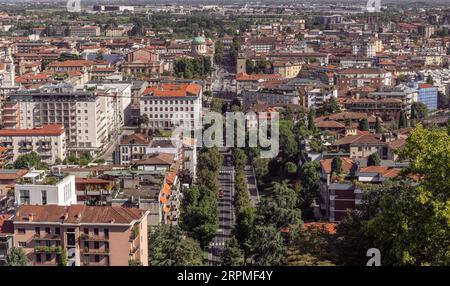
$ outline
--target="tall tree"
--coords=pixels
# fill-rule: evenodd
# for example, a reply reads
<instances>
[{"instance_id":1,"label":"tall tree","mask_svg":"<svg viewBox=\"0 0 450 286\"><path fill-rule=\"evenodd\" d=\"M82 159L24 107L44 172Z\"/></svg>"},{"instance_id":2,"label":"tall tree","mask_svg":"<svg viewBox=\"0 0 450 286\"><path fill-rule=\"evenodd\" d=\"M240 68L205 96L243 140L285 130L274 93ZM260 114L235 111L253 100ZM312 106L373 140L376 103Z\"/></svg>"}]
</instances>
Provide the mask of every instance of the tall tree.
<instances>
[{"instance_id":1,"label":"tall tree","mask_svg":"<svg viewBox=\"0 0 450 286\"><path fill-rule=\"evenodd\" d=\"M343 172L342 165L342 159L339 157L334 157L332 161L332 174L338 175L342 173Z\"/></svg>"},{"instance_id":2,"label":"tall tree","mask_svg":"<svg viewBox=\"0 0 450 286\"><path fill-rule=\"evenodd\" d=\"M195 186L185 191L184 194L181 206L180 224L181 228L187 232L192 237L199 241L202 248L206 247L215 235L219 225L218 212L217 214L218 203L217 194L201 184L200 186Z\"/></svg>"},{"instance_id":3,"label":"tall tree","mask_svg":"<svg viewBox=\"0 0 450 286\"><path fill-rule=\"evenodd\" d=\"M41 158L36 152L32 152L28 154L20 155L14 163L14 168L19 169L33 169L31 168L40 169L48 169L48 165L41 161Z\"/></svg>"},{"instance_id":4,"label":"tall tree","mask_svg":"<svg viewBox=\"0 0 450 286\"><path fill-rule=\"evenodd\" d=\"M232 151L232 159L234 166L236 170L244 170L245 166L247 163L247 156L245 153L245 151L239 148L234 148Z\"/></svg>"},{"instance_id":5,"label":"tall tree","mask_svg":"<svg viewBox=\"0 0 450 286\"><path fill-rule=\"evenodd\" d=\"M420 102L414 102L411 107L411 118L414 119L422 119L428 116L428 109L426 105Z\"/></svg>"},{"instance_id":6,"label":"tall tree","mask_svg":"<svg viewBox=\"0 0 450 286\"><path fill-rule=\"evenodd\" d=\"M253 257L255 265L260 266L278 266L283 264L283 260L285 256L285 250L282 237L280 232L273 226L269 225L267 226L259 225L255 227L253 239L254 251L254 257Z\"/></svg>"},{"instance_id":7,"label":"tall tree","mask_svg":"<svg viewBox=\"0 0 450 286\"><path fill-rule=\"evenodd\" d=\"M402 109L399 116L399 122L398 127L400 128L404 128L408 127L408 123L406 114Z\"/></svg>"},{"instance_id":8,"label":"tall tree","mask_svg":"<svg viewBox=\"0 0 450 286\"><path fill-rule=\"evenodd\" d=\"M220 258L222 267L223 266L240 266L244 265L243 255L243 251L239 248L239 244L234 236L232 238L227 241L223 252Z\"/></svg>"},{"instance_id":9,"label":"tall tree","mask_svg":"<svg viewBox=\"0 0 450 286\"><path fill-rule=\"evenodd\" d=\"M367 119L368 118L363 118L359 123L359 129L363 131L369 131L369 123Z\"/></svg>"},{"instance_id":10,"label":"tall tree","mask_svg":"<svg viewBox=\"0 0 450 286\"><path fill-rule=\"evenodd\" d=\"M315 132L316 130L315 122L315 118L316 114L315 109L311 108L308 115L308 130L311 132Z\"/></svg>"},{"instance_id":11,"label":"tall tree","mask_svg":"<svg viewBox=\"0 0 450 286\"><path fill-rule=\"evenodd\" d=\"M149 264L153 266L199 266L203 264L202 259L202 252L199 243L191 238L184 236L179 226L173 225L163 225L156 227L155 231L149 231Z\"/></svg>"},{"instance_id":12,"label":"tall tree","mask_svg":"<svg viewBox=\"0 0 450 286\"><path fill-rule=\"evenodd\" d=\"M253 249L252 238L253 240L254 223L256 215L256 210L253 206L249 206L242 209L237 213L236 218L236 223L234 228L233 233L237 240L241 248L244 252L244 262L246 259L251 253Z\"/></svg>"},{"instance_id":13,"label":"tall tree","mask_svg":"<svg viewBox=\"0 0 450 286\"><path fill-rule=\"evenodd\" d=\"M380 118L377 115L376 119L375 130L377 134L382 133L382 127Z\"/></svg>"},{"instance_id":14,"label":"tall tree","mask_svg":"<svg viewBox=\"0 0 450 286\"><path fill-rule=\"evenodd\" d=\"M300 172L300 178L302 187L300 195L300 204L304 207L309 206L312 202L313 198L317 195L318 189L317 184L320 178L319 172L317 171L319 167L318 163L314 161L310 162L307 162L302 165Z\"/></svg>"}]
</instances>

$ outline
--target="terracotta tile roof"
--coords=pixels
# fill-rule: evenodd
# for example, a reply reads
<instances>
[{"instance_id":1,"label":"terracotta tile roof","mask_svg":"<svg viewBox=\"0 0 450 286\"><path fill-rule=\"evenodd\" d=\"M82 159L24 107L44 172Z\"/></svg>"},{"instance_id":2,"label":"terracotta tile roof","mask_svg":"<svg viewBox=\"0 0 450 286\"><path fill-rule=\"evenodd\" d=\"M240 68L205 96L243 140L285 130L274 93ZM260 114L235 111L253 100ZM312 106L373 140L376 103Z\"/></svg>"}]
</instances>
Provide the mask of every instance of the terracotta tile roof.
<instances>
[{"instance_id":1,"label":"terracotta tile roof","mask_svg":"<svg viewBox=\"0 0 450 286\"><path fill-rule=\"evenodd\" d=\"M61 125L44 125L40 128L28 129L1 129L0 132L0 136L56 136L60 135L64 133L64 127Z\"/></svg>"},{"instance_id":2,"label":"terracotta tile roof","mask_svg":"<svg viewBox=\"0 0 450 286\"><path fill-rule=\"evenodd\" d=\"M75 224L92 223L105 224L103 223L114 224L129 224L136 220L140 220L146 211L140 209L119 207L107 206L93 206L77 205L67 206L47 205L43 206L35 205L21 205L18 210L14 222L30 222L30 216L32 216L31 222L59 222Z\"/></svg>"},{"instance_id":3,"label":"terracotta tile roof","mask_svg":"<svg viewBox=\"0 0 450 286\"><path fill-rule=\"evenodd\" d=\"M3 180L16 180L22 177L29 172L27 171L29 170L20 169L16 169L18 170L0 170L0 181Z\"/></svg>"},{"instance_id":4,"label":"terracotta tile roof","mask_svg":"<svg viewBox=\"0 0 450 286\"><path fill-rule=\"evenodd\" d=\"M136 163L137 166L144 165L171 165L174 161L175 156L174 154L166 153L159 153L157 154L151 154L148 158L141 160L137 162Z\"/></svg>"},{"instance_id":5,"label":"terracotta tile roof","mask_svg":"<svg viewBox=\"0 0 450 286\"><path fill-rule=\"evenodd\" d=\"M404 139L400 138L400 139L395 140L388 143L389 147L394 150L400 150L404 148L406 143L406 139Z\"/></svg>"},{"instance_id":6,"label":"terracotta tile roof","mask_svg":"<svg viewBox=\"0 0 450 286\"><path fill-rule=\"evenodd\" d=\"M150 137L147 136L147 135L140 133L134 133L134 134L123 136L125 137L122 137L120 145L121 144L128 145L128 144L132 144L149 145L151 141Z\"/></svg>"},{"instance_id":7,"label":"terracotta tile roof","mask_svg":"<svg viewBox=\"0 0 450 286\"><path fill-rule=\"evenodd\" d=\"M423 83L419 84L419 87L420 89L433 88L434 86L430 84L426 83Z\"/></svg>"},{"instance_id":8,"label":"terracotta tile roof","mask_svg":"<svg viewBox=\"0 0 450 286\"><path fill-rule=\"evenodd\" d=\"M172 97L196 96L199 96L202 88L201 85L193 83L163 83L156 86L149 87L144 91L144 95L147 95L164 97L168 96Z\"/></svg>"},{"instance_id":9,"label":"terracotta tile roof","mask_svg":"<svg viewBox=\"0 0 450 286\"><path fill-rule=\"evenodd\" d=\"M93 61L81 60L68 60L66 61L56 61L51 63L46 67L86 67L91 66L95 63Z\"/></svg>"},{"instance_id":10,"label":"terracotta tile roof","mask_svg":"<svg viewBox=\"0 0 450 286\"><path fill-rule=\"evenodd\" d=\"M335 146L351 144L378 144L382 145L386 143L382 142L378 139L372 134L359 134L361 135L356 135L346 136L334 142Z\"/></svg>"},{"instance_id":11,"label":"terracotta tile roof","mask_svg":"<svg viewBox=\"0 0 450 286\"><path fill-rule=\"evenodd\" d=\"M309 223L304 223L304 225L305 229L311 232L314 232L321 231L321 230L333 235L335 234L337 229L337 225L332 223L320 222L307 222Z\"/></svg>"},{"instance_id":12,"label":"terracotta tile roof","mask_svg":"<svg viewBox=\"0 0 450 286\"><path fill-rule=\"evenodd\" d=\"M321 120L321 121L316 122L316 127L319 128L340 128L344 129L345 127L345 125L336 121Z\"/></svg>"},{"instance_id":13,"label":"terracotta tile roof","mask_svg":"<svg viewBox=\"0 0 450 286\"><path fill-rule=\"evenodd\" d=\"M397 168L388 167L384 166L369 166L367 167L361 168L360 173L376 173L384 177L393 178L393 177L397 177L400 173L401 169Z\"/></svg>"},{"instance_id":14,"label":"terracotta tile roof","mask_svg":"<svg viewBox=\"0 0 450 286\"><path fill-rule=\"evenodd\" d=\"M252 74L238 73L236 76L236 80L239 81L249 81L268 80L282 80L283 78L281 75L277 74Z\"/></svg>"},{"instance_id":15,"label":"terracotta tile roof","mask_svg":"<svg viewBox=\"0 0 450 286\"><path fill-rule=\"evenodd\" d=\"M354 162L353 160L347 157L341 157L342 163L342 169L344 173L349 174L352 169L353 168ZM327 159L324 159L320 161L320 164L325 173L330 174L332 170L332 163L333 159L331 158Z\"/></svg>"},{"instance_id":16,"label":"terracotta tile roof","mask_svg":"<svg viewBox=\"0 0 450 286\"><path fill-rule=\"evenodd\" d=\"M381 74L386 72L382 69L378 68L348 68L350 69L345 69L338 72L338 74L348 75L349 74Z\"/></svg>"}]
</instances>

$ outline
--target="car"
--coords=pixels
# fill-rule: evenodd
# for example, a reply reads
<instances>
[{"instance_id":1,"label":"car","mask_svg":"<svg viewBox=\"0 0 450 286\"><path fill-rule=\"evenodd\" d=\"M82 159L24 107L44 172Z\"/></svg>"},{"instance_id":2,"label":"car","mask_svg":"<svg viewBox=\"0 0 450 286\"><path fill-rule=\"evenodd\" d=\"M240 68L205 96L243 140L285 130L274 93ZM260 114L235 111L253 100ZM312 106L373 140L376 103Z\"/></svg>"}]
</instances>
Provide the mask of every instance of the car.
<instances>
[{"instance_id":1,"label":"car","mask_svg":"<svg viewBox=\"0 0 450 286\"><path fill-rule=\"evenodd\" d=\"M219 192L219 196L220 198L224 197L224 192L222 191Z\"/></svg>"}]
</instances>

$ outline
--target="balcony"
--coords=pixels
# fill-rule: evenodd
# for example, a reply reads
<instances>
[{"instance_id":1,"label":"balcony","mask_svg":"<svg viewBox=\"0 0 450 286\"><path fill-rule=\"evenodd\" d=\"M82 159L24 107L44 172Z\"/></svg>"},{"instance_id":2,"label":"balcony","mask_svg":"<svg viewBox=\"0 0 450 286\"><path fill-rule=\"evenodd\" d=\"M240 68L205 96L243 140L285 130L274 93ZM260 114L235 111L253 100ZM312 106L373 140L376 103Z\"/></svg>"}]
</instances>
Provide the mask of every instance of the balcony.
<instances>
[{"instance_id":1,"label":"balcony","mask_svg":"<svg viewBox=\"0 0 450 286\"><path fill-rule=\"evenodd\" d=\"M107 241L109 240L109 236L90 235L82 233L80 237L82 239L80 240L89 241Z\"/></svg>"},{"instance_id":2,"label":"balcony","mask_svg":"<svg viewBox=\"0 0 450 286\"><path fill-rule=\"evenodd\" d=\"M62 247L60 246L36 246L34 249L35 253L61 253L62 251Z\"/></svg>"},{"instance_id":3,"label":"balcony","mask_svg":"<svg viewBox=\"0 0 450 286\"><path fill-rule=\"evenodd\" d=\"M62 239L60 235L52 234L44 234L46 235L35 234L34 236L35 240L47 240L58 241Z\"/></svg>"},{"instance_id":4,"label":"balcony","mask_svg":"<svg viewBox=\"0 0 450 286\"><path fill-rule=\"evenodd\" d=\"M84 254L91 255L101 254L104 255L109 255L110 253L108 252L110 252L109 248L97 249L90 248L84 247L86 248L82 248L80 252Z\"/></svg>"}]
</instances>

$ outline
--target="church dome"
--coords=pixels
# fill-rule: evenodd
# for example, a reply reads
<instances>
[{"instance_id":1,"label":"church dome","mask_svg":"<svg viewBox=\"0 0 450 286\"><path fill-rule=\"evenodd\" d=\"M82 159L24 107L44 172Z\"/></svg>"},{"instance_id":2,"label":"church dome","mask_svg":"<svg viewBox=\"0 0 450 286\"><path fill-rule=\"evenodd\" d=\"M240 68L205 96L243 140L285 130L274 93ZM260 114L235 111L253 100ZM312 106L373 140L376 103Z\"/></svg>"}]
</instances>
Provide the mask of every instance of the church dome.
<instances>
[{"instance_id":1,"label":"church dome","mask_svg":"<svg viewBox=\"0 0 450 286\"><path fill-rule=\"evenodd\" d=\"M201 45L206 43L205 38L201 36L198 36L194 38L192 44L197 45Z\"/></svg>"}]
</instances>

